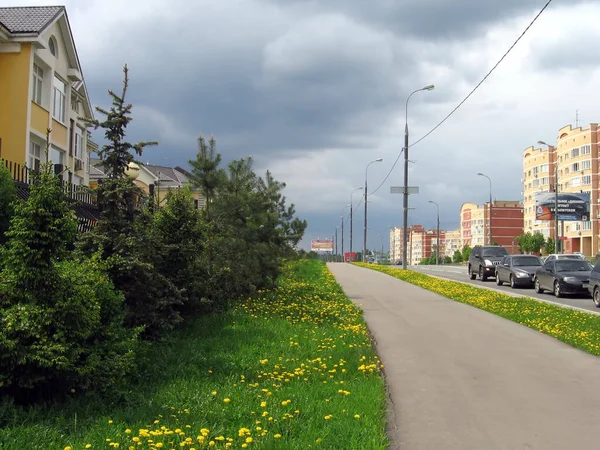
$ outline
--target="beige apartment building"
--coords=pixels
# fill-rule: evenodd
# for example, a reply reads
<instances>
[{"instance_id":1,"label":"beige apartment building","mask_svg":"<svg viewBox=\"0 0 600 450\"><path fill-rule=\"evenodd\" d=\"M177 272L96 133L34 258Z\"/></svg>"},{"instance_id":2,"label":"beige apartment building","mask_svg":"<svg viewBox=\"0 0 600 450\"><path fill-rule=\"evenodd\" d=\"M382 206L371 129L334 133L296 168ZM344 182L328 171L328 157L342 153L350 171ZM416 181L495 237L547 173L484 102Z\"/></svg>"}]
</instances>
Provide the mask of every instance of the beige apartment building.
<instances>
[{"instance_id":1,"label":"beige apartment building","mask_svg":"<svg viewBox=\"0 0 600 450\"><path fill-rule=\"evenodd\" d=\"M553 192L554 190L556 152L554 147L540 148L535 148L532 146L524 150L523 165L523 186L524 232L529 232L533 234L537 232L542 233L546 238L550 237L554 237L553 231L553 221L546 221L536 220L535 207L535 196L537 192Z\"/></svg>"},{"instance_id":2,"label":"beige apartment building","mask_svg":"<svg viewBox=\"0 0 600 450\"><path fill-rule=\"evenodd\" d=\"M444 255L448 256L453 257L456 251L462 251L463 246L462 242L463 242L461 230L459 227L458 229L446 232L445 236Z\"/></svg>"},{"instance_id":3,"label":"beige apartment building","mask_svg":"<svg viewBox=\"0 0 600 450\"><path fill-rule=\"evenodd\" d=\"M402 259L403 247L403 237L402 228L394 227L390 229L390 242L389 246L390 250L390 260L393 264L397 261Z\"/></svg>"},{"instance_id":4,"label":"beige apartment building","mask_svg":"<svg viewBox=\"0 0 600 450\"><path fill-rule=\"evenodd\" d=\"M550 146L546 149L535 149L531 147L525 150L523 161L524 172L523 183L524 204L526 213L524 220L524 230L534 232L538 230L546 236L555 237L553 221L535 222L535 193L539 190L554 193L554 170L558 169L558 193L590 193L590 221L566 221L559 224L559 237L564 241L564 253L581 252L587 256L592 256L599 252L598 236L600 232L598 221L600 213L598 206L598 182L599 164L598 153L599 129L598 124L593 123L585 127L573 128L570 124L559 130L556 146Z\"/></svg>"}]
</instances>

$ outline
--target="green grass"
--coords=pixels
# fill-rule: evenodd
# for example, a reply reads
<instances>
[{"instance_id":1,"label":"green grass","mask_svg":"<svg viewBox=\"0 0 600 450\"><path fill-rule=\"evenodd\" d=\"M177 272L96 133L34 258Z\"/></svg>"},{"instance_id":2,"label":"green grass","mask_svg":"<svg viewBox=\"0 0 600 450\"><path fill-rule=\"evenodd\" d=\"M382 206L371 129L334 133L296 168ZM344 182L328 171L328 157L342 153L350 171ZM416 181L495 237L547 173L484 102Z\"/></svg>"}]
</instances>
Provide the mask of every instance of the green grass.
<instances>
[{"instance_id":1,"label":"green grass","mask_svg":"<svg viewBox=\"0 0 600 450\"><path fill-rule=\"evenodd\" d=\"M572 346L594 355L600 355L600 316L593 314L545 303L531 298L515 297L461 283L432 277L421 273L384 266L375 266L367 264L355 263L356 265L378 271L442 295L453 300L473 306L526 326L560 340Z\"/></svg>"},{"instance_id":2,"label":"green grass","mask_svg":"<svg viewBox=\"0 0 600 450\"><path fill-rule=\"evenodd\" d=\"M145 365L142 380L131 387L123 402L119 403L80 398L61 405L27 408L14 407L0 401L0 450L84 449L88 443L92 449L122 449L175 448L195 449L208 448L304 449L309 448L338 449L384 449L387 445L385 430L385 390L380 370L382 366L373 351L361 311L349 301L324 265L315 261L299 261L288 266L275 291L260 293L239 303L231 312L198 319L178 332L170 341L153 347L151 363Z\"/></svg>"}]
</instances>

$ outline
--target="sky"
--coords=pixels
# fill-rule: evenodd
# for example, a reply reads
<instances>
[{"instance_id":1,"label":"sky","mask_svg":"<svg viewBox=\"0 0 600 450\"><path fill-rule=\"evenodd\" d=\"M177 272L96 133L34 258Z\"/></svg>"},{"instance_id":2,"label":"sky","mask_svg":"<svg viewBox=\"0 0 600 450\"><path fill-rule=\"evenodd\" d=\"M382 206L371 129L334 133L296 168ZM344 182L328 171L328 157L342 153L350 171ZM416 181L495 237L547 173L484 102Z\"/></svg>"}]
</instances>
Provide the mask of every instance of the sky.
<instances>
[{"instance_id":1,"label":"sky","mask_svg":"<svg viewBox=\"0 0 600 450\"><path fill-rule=\"evenodd\" d=\"M406 97L414 90L433 83L435 90L419 92L410 99L408 117L411 143L426 134L464 98L502 56L545 4L547 0L283 0L70 0L65 2L92 105L109 106L108 89L119 89L125 62L130 70L129 100L134 106L129 140L159 140L160 146L147 149L141 159L155 164L184 166L196 155L198 135L214 136L225 161L252 155L258 173L270 170L275 178L286 183L285 196L309 224L301 248L309 249L311 239L332 237L356 187L364 186L366 165L380 157L384 160L368 167L369 248L389 248L389 227L402 225L402 196L390 194L390 187L404 185L402 158L384 181L403 147ZM441 229L458 228L460 206L466 202L484 203L489 198L489 182L476 174L481 171L493 180L492 196L499 200L521 200L522 151L539 140L553 143L561 126L599 122L600 51L599 4L596 0L554 0L505 60L467 102L431 135L410 149L409 185L419 187L419 194L410 196L410 223L432 228L436 225L436 207L428 201L439 203ZM354 195L354 249L361 249L364 208L359 190ZM53 4L36 0L0 0L0 6L28 6ZM345 223L347 249L349 222Z\"/></svg>"}]
</instances>

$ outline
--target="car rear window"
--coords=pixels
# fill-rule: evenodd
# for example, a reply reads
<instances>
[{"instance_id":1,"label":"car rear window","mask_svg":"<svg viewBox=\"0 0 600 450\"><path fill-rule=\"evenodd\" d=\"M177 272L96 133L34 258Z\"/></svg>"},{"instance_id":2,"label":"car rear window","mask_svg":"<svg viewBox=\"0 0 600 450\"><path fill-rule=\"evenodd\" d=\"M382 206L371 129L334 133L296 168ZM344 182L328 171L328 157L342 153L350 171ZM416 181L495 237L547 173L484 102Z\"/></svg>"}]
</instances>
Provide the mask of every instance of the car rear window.
<instances>
[{"instance_id":1,"label":"car rear window","mask_svg":"<svg viewBox=\"0 0 600 450\"><path fill-rule=\"evenodd\" d=\"M482 256L486 257L497 257L504 256L508 255L508 254L507 250L503 247L492 247L490 248L483 248L482 251Z\"/></svg>"},{"instance_id":2,"label":"car rear window","mask_svg":"<svg viewBox=\"0 0 600 450\"><path fill-rule=\"evenodd\" d=\"M541 261L538 257L532 256L516 256L518 257L513 257L513 265L516 266L540 266L542 265Z\"/></svg>"}]
</instances>

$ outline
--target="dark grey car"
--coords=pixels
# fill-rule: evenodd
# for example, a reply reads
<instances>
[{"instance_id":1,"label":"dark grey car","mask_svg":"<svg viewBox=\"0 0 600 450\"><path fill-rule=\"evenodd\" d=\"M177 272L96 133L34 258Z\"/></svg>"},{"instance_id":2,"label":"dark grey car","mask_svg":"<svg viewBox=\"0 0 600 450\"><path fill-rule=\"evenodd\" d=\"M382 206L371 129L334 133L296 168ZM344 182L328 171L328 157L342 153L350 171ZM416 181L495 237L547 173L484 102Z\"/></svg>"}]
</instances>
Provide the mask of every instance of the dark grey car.
<instances>
[{"instance_id":1,"label":"dark grey car","mask_svg":"<svg viewBox=\"0 0 600 450\"><path fill-rule=\"evenodd\" d=\"M590 277L588 287L589 292L592 296L594 303L596 307L600 308L600 261L594 267L591 273L590 272Z\"/></svg>"},{"instance_id":2,"label":"dark grey car","mask_svg":"<svg viewBox=\"0 0 600 450\"><path fill-rule=\"evenodd\" d=\"M505 257L496 268L496 284L500 286L505 282L510 284L511 288L522 287L533 287L536 272L543 264L539 257L532 255L511 255Z\"/></svg>"},{"instance_id":3,"label":"dark grey car","mask_svg":"<svg viewBox=\"0 0 600 450\"><path fill-rule=\"evenodd\" d=\"M584 260L561 259L547 262L540 268L536 271L535 288L537 293L542 293L546 290L552 291L556 297L560 297L573 294L589 295L588 285L592 269L591 264Z\"/></svg>"}]
</instances>

